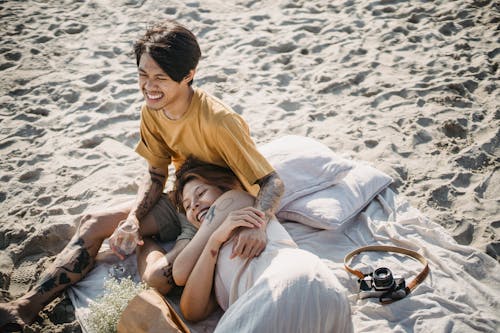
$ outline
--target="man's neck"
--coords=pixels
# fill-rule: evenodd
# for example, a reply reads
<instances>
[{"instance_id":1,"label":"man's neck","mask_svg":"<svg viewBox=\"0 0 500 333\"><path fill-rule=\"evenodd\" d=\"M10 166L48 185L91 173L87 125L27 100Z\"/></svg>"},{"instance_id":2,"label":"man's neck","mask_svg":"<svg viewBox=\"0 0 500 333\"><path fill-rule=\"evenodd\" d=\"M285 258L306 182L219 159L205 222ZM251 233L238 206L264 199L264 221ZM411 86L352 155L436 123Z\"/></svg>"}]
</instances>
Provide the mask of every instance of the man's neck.
<instances>
[{"instance_id":1,"label":"man's neck","mask_svg":"<svg viewBox=\"0 0 500 333\"><path fill-rule=\"evenodd\" d=\"M183 95L179 96L178 100L175 104L166 106L162 111L166 117L172 120L177 120L183 117L184 114L188 111L194 92L193 87L188 87Z\"/></svg>"}]
</instances>

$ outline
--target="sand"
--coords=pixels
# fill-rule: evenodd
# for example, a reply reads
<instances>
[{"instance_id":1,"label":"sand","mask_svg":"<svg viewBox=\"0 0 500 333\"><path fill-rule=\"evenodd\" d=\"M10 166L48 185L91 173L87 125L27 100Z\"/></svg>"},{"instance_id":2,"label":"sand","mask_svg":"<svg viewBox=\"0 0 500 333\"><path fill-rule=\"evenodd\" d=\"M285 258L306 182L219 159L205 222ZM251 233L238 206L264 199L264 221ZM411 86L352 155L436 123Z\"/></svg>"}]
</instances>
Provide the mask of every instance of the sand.
<instances>
[{"instance_id":1,"label":"sand","mask_svg":"<svg viewBox=\"0 0 500 333\"><path fill-rule=\"evenodd\" d=\"M46 1L1 1L0 82L0 149L1 153L0 196L0 302L18 297L30 288L42 270L63 247L72 234L81 213L134 197L138 180L145 170L145 163L133 150L138 138L140 96L137 85L136 67L131 51L132 42L152 23L165 18L176 19L192 29L199 38L203 54L194 84L223 99L248 121L255 141L259 144L287 134L298 134L318 139L340 154L367 161L394 178L394 189L432 219L445 227L459 243L474 246L498 259L500 252L499 91L498 86L500 51L498 27L500 19L498 3L489 0L421 1L381 0L377 1L267 0L140 1L136 0ZM27 332L80 332L69 301L64 294L44 310Z\"/></svg>"}]
</instances>

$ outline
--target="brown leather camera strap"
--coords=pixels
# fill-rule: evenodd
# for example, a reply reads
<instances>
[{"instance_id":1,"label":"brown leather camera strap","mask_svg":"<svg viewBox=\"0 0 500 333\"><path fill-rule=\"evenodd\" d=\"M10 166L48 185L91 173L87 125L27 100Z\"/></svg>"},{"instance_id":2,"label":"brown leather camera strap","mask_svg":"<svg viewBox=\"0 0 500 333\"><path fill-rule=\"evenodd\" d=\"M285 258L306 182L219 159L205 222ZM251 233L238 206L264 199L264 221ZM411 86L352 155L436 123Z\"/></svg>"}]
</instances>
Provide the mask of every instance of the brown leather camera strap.
<instances>
[{"instance_id":1,"label":"brown leather camera strap","mask_svg":"<svg viewBox=\"0 0 500 333\"><path fill-rule=\"evenodd\" d=\"M404 248L394 246L376 245L371 246L367 246L361 247L347 254L344 259L344 266L346 270L355 275L360 279L364 279L365 274L360 271L356 269L351 268L348 264L351 259L355 256L363 252L389 252L398 253L410 256L421 262L424 266L424 269L409 283L407 285L405 289L407 295L420 283L425 279L428 274L430 270L426 258L420 254L414 251ZM389 302L385 302L384 304L391 303Z\"/></svg>"}]
</instances>

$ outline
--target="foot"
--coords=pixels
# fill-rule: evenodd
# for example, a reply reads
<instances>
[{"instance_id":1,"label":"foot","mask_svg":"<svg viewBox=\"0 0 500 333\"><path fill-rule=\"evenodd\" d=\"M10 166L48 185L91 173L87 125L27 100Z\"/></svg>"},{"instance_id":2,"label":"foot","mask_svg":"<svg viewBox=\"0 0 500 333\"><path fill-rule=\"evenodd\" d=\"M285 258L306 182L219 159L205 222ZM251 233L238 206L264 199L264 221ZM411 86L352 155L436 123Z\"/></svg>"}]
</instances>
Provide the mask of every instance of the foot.
<instances>
[{"instance_id":1,"label":"foot","mask_svg":"<svg viewBox=\"0 0 500 333\"><path fill-rule=\"evenodd\" d=\"M15 332L22 331L22 328L28 325L34 318L30 318L24 317L21 313L21 304L14 302L0 304L0 332Z\"/></svg>"}]
</instances>

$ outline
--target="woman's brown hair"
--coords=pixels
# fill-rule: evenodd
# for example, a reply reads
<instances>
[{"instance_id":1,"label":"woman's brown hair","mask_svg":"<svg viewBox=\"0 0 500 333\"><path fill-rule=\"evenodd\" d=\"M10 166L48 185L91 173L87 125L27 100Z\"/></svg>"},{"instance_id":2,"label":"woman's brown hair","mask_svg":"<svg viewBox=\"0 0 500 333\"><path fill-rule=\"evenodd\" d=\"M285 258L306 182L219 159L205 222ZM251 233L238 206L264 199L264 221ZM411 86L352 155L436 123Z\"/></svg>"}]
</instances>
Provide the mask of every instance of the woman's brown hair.
<instances>
[{"instance_id":1,"label":"woman's brown hair","mask_svg":"<svg viewBox=\"0 0 500 333\"><path fill-rule=\"evenodd\" d=\"M207 184L218 187L221 191L225 192L234 189L243 189L243 187L234 173L228 168L227 168L205 162L190 156L176 172L176 179L174 183L174 188L170 194L170 198L179 211L184 212L184 209L182 204L183 198L183 190L186 184L193 179L197 179Z\"/></svg>"}]
</instances>

